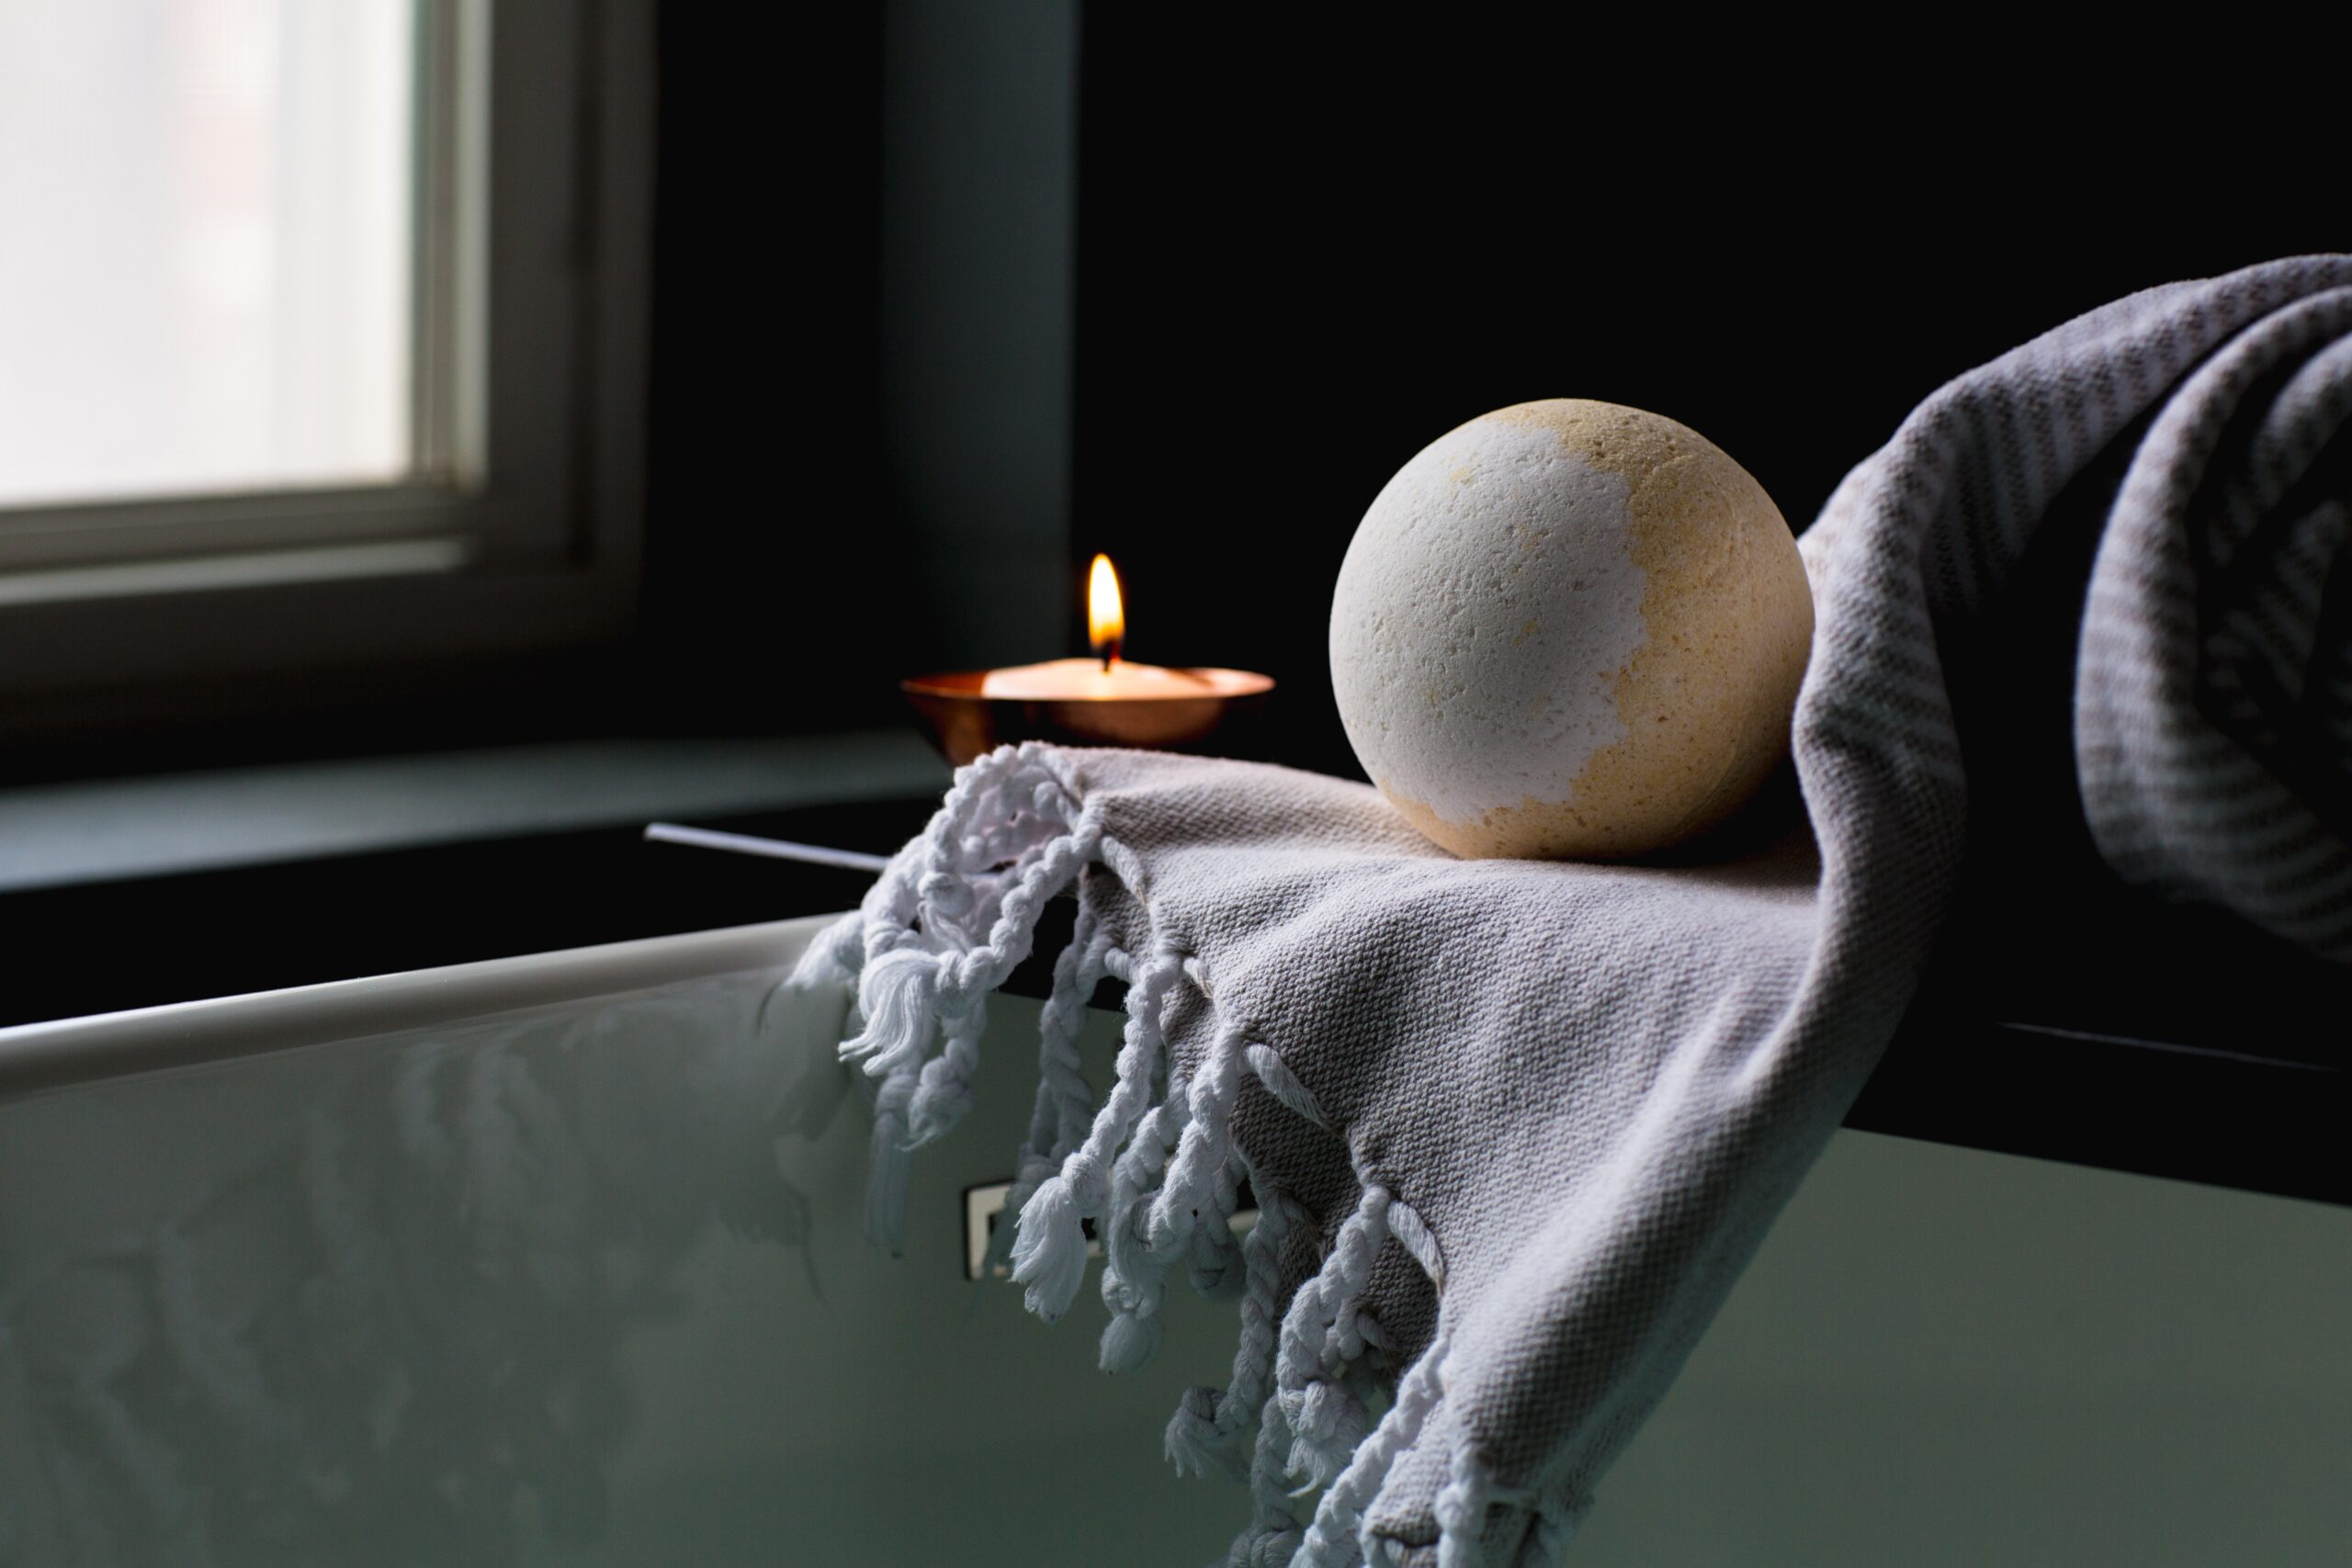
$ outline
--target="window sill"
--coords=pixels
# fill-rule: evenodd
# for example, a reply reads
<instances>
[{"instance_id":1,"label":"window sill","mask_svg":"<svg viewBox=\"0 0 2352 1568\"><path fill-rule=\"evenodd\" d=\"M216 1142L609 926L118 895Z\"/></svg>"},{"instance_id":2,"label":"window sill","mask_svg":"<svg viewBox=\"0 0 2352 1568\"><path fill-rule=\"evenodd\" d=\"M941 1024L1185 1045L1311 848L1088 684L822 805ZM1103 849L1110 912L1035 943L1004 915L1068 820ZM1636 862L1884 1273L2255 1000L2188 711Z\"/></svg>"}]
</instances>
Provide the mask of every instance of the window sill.
<instances>
[{"instance_id":1,"label":"window sill","mask_svg":"<svg viewBox=\"0 0 2352 1568\"><path fill-rule=\"evenodd\" d=\"M741 741L609 741L280 767L0 792L0 1026L715 929L853 908L872 878L867 874L644 842L644 822L666 818L861 850L888 852L921 829L946 781L945 766L903 732Z\"/></svg>"},{"instance_id":2,"label":"window sill","mask_svg":"<svg viewBox=\"0 0 2352 1568\"><path fill-rule=\"evenodd\" d=\"M408 849L515 836L638 825L653 818L729 817L808 807L936 795L947 780L944 765L910 733L874 732L774 739L591 741L231 770L164 777L0 790L0 893Z\"/></svg>"}]
</instances>

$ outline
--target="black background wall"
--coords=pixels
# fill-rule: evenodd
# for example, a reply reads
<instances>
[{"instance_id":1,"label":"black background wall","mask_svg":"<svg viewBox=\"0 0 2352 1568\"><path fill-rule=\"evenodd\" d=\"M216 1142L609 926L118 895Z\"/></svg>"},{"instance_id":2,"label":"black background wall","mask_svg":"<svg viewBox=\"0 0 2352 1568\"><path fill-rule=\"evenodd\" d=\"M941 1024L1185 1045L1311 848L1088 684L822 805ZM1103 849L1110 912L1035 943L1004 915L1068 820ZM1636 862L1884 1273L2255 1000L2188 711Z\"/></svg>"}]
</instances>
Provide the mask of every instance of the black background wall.
<instances>
[{"instance_id":1,"label":"black background wall","mask_svg":"<svg viewBox=\"0 0 2352 1568\"><path fill-rule=\"evenodd\" d=\"M662 12L653 448L641 670L650 671L640 723L696 729L792 730L907 722L895 680L922 670L1024 661L1059 651L1069 513L1078 5L1075 0L886 0L873 5L795 11L788 25L739 8L666 4Z\"/></svg>"},{"instance_id":2,"label":"black background wall","mask_svg":"<svg viewBox=\"0 0 2352 1568\"><path fill-rule=\"evenodd\" d=\"M810 9L794 28L746 26L736 8L668 4L659 14L660 107L648 508L640 634L616 704L632 727L692 732L819 729L887 718L877 682L839 679L847 648L870 638L875 585L889 555L889 518L876 515L882 466L879 367L882 32L879 6ZM808 681L794 672L822 666L831 677Z\"/></svg>"}]
</instances>

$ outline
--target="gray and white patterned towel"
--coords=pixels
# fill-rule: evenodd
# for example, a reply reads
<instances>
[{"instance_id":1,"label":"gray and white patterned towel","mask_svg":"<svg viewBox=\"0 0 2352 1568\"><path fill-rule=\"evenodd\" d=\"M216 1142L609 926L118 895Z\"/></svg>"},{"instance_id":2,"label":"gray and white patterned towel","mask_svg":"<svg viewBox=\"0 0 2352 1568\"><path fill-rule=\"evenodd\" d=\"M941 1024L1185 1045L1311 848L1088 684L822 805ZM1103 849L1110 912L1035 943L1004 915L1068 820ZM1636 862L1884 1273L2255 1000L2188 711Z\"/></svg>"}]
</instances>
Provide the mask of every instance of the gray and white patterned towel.
<instances>
[{"instance_id":1,"label":"gray and white patterned towel","mask_svg":"<svg viewBox=\"0 0 2352 1568\"><path fill-rule=\"evenodd\" d=\"M1543 1563L1558 1557L1602 1473L1663 1393L1894 1034L1952 896L1966 831L1966 784L1942 660L2010 574L2054 495L2120 434L2149 418L2090 582L2077 704L2081 792L2100 849L2132 879L2226 906L2334 959L2352 958L2352 863L2344 840L2352 713L2344 421L2352 400L2352 257L2310 257L2143 292L2076 320L1938 390L1842 485L1802 543L1817 601L1815 648L1795 718L1794 758L1811 831L1732 864L1672 867L1457 861L1416 836L1369 787L1272 767L1131 752L1006 748L963 769L936 818L803 967L802 983L855 981L850 1059L870 1074L876 1123L869 1229L895 1239L910 1148L948 1131L967 1106L986 996L1028 952L1042 903L1076 885L1081 911L1045 1014L1037 1108L1021 1167L1015 1274L1040 1316L1059 1317L1084 1280L1084 1222L1105 1235L1103 1364L1125 1371L1148 1359L1171 1278L1240 1296L1241 1336L1229 1384L1184 1394L1167 1432L1177 1466L1247 1477L1255 1500L1235 1563ZM1086 1000L1103 974L1127 981L1127 1031L1107 1093L1088 1086L1073 1042ZM1246 1179L1263 1216L1238 1252L1221 1221ZM1144 1543L1104 1543L1105 1560L1148 1555Z\"/></svg>"}]
</instances>

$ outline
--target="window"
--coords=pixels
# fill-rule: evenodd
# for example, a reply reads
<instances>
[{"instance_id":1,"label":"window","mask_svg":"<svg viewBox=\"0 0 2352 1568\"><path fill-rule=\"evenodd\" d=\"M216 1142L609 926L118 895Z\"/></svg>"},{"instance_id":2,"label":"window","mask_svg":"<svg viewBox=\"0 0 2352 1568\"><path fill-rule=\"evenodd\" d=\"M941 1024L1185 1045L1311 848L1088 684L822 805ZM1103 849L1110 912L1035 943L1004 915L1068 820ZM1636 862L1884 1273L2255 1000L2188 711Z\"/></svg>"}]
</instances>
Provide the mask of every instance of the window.
<instances>
[{"instance_id":1,"label":"window","mask_svg":"<svg viewBox=\"0 0 2352 1568\"><path fill-rule=\"evenodd\" d=\"M418 111L414 6L407 0L342 0L325 7L287 0L195 0L163 7L105 0L59 6L20 0L0 12L0 205L11 239L0 251L0 504L11 506L144 495L390 482L410 472L417 204L413 197Z\"/></svg>"},{"instance_id":2,"label":"window","mask_svg":"<svg viewBox=\"0 0 2352 1568\"><path fill-rule=\"evenodd\" d=\"M284 672L558 647L611 633L626 620L633 593L639 499L650 153L651 23L648 0L526 6L479 0L0 0L0 734L36 709L122 689L209 682L257 691Z\"/></svg>"}]
</instances>

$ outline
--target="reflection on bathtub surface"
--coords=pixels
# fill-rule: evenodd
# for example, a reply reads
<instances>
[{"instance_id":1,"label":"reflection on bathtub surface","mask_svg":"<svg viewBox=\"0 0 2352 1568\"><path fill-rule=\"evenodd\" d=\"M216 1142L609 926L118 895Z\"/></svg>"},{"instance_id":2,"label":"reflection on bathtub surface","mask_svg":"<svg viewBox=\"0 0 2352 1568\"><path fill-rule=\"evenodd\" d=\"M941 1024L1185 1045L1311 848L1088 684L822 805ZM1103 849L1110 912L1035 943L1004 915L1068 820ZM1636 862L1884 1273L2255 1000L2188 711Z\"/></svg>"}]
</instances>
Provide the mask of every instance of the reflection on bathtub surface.
<instances>
[{"instance_id":1,"label":"reflection on bathtub surface","mask_svg":"<svg viewBox=\"0 0 2352 1568\"><path fill-rule=\"evenodd\" d=\"M607 1512L606 1466L639 1416L622 1353L628 1337L678 1312L680 1266L699 1247L797 1250L809 1291L808 1203L780 1172L777 1141L820 1134L849 1087L798 998L771 994L774 976L737 976L424 1033L380 1035L60 1090L0 1107L0 1562L31 1564L277 1564L369 1562L503 1563L560 1558L598 1538Z\"/></svg>"}]
</instances>

